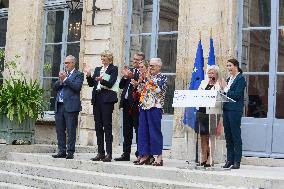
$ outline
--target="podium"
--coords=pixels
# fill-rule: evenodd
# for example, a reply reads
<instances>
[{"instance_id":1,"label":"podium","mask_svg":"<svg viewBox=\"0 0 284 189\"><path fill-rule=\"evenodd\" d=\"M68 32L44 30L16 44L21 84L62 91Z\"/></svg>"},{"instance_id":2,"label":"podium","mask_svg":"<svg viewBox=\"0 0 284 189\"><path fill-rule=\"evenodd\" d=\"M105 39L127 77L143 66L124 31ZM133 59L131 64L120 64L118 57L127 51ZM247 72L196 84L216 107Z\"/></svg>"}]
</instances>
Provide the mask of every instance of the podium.
<instances>
[{"instance_id":1,"label":"podium","mask_svg":"<svg viewBox=\"0 0 284 189\"><path fill-rule=\"evenodd\" d=\"M216 90L176 90L174 93L173 103L172 106L175 107L187 107L198 108L202 107L206 108L206 112L209 116L209 121L208 125L209 129L209 142L210 156L208 157L210 162L211 167L206 167L200 166L200 153L198 153L199 146L198 144L199 138L198 140L198 135L200 135L200 126L199 128L196 137L197 135L196 142L196 154L195 165L189 167L196 169L217 170L214 167L212 160L212 148L215 149L216 144L215 135L210 135L211 127L211 116L215 114L216 120L216 128L218 123L217 120L217 116L222 114L222 106L224 102L235 102L234 100L228 97L220 92ZM186 131L187 150L188 148L188 135ZM189 161L187 161L187 162L189 166ZM213 145L212 143L213 140Z\"/></svg>"}]
</instances>

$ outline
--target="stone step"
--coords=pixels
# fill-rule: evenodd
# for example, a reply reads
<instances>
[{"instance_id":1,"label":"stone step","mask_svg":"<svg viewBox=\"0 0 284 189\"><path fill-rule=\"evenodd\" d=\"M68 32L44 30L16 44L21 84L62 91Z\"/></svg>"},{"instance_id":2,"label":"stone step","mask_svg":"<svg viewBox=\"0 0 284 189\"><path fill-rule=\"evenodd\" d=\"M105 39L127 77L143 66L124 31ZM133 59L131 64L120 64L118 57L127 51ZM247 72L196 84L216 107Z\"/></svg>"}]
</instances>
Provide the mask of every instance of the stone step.
<instances>
[{"instance_id":1,"label":"stone step","mask_svg":"<svg viewBox=\"0 0 284 189\"><path fill-rule=\"evenodd\" d=\"M17 184L13 184L4 182L0 182L0 188L3 189L37 189L34 187L30 187Z\"/></svg>"},{"instance_id":2,"label":"stone step","mask_svg":"<svg viewBox=\"0 0 284 189\"><path fill-rule=\"evenodd\" d=\"M93 184L76 182L49 178L38 176L29 175L17 170L17 168L13 170L14 172L9 171L5 170L0 170L0 180L3 184L5 182L7 186L7 188L14 188L12 187L14 184L15 188L20 188L27 189L31 188L52 189L79 189L77 188L84 189L116 189L118 188L103 186L95 185ZM4 188L6 187L4 184Z\"/></svg>"},{"instance_id":3,"label":"stone step","mask_svg":"<svg viewBox=\"0 0 284 189\"><path fill-rule=\"evenodd\" d=\"M55 186L54 180L58 180L57 185L61 182L79 183L83 183L91 185L92 184L106 185L112 187L117 187L127 189L137 188L142 189L147 189L151 188L158 189L172 189L176 188L181 189L224 189L230 188L235 189L246 188L244 187L226 186L209 184L201 183L195 183L186 181L182 182L176 181L172 179L167 180L163 179L151 178L147 177L124 175L114 174L99 172L87 171L69 168L55 167L51 166L41 165L11 161L5 161L1 160L0 163L0 172L0 176L3 177L4 175L3 181L11 183L15 183L15 180L9 180L10 176L6 176L5 174L17 175L18 181L22 183L21 181L24 180L26 181L25 185L30 186L37 186L34 181L40 178L46 182L50 181L49 180L54 182L50 183L46 183L43 184L49 188L63 188L60 186ZM75 162L75 160L66 160L64 161ZM65 186L66 188L70 188L69 186ZM106 164L107 167L109 164Z\"/></svg>"},{"instance_id":4,"label":"stone step","mask_svg":"<svg viewBox=\"0 0 284 189\"><path fill-rule=\"evenodd\" d=\"M10 153L9 160L19 162L29 163L50 166L54 166L69 169L75 169L85 171L90 171L99 173L114 174L128 176L134 176L140 178L146 178L150 179L152 178L164 180L169 180L184 183L202 183L211 185L215 185L243 187L256 188L284 188L284 168L278 167L261 167L242 165L240 170L225 170L221 169L221 165L216 165L214 169L198 170L195 169L191 166L186 166L185 162L180 160L174 160L164 159L164 167L144 166L140 166L134 165L130 162L113 162L109 163L99 162L93 162L89 160L94 154L76 154L74 160L56 159L52 158L50 154L36 154L14 153Z\"/></svg>"},{"instance_id":5,"label":"stone step","mask_svg":"<svg viewBox=\"0 0 284 189\"><path fill-rule=\"evenodd\" d=\"M7 154L11 152L28 153L55 153L57 150L57 146L55 145L38 144L32 145L10 145L0 144L0 159L6 159ZM280 167L284 167L284 159L263 158L251 157L242 157L242 164L248 165L263 166ZM97 153L97 147L95 146L82 146L78 145L77 147L76 145L76 153ZM172 159L172 154L171 150L163 150L163 157L170 159ZM113 149L113 153L116 154L121 154L123 150L122 151L122 146L115 146ZM136 150L136 148L134 144L131 149L133 155ZM181 159L184 160L188 160L186 159Z\"/></svg>"}]
</instances>

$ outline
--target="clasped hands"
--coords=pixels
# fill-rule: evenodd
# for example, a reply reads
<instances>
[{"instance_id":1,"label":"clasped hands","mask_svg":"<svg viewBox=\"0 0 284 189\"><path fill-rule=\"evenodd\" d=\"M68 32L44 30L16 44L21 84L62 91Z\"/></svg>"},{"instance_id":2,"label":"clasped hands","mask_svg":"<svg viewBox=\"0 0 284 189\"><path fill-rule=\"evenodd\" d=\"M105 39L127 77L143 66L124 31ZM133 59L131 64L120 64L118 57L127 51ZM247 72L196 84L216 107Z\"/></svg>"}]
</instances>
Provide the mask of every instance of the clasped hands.
<instances>
[{"instance_id":1,"label":"clasped hands","mask_svg":"<svg viewBox=\"0 0 284 189\"><path fill-rule=\"evenodd\" d=\"M83 70L84 74L88 77L91 76L91 70L89 66L87 65L85 64L87 63L83 63ZM95 80L98 82L103 80L103 76L98 76L100 77L95 77Z\"/></svg>"},{"instance_id":2,"label":"clasped hands","mask_svg":"<svg viewBox=\"0 0 284 189\"><path fill-rule=\"evenodd\" d=\"M62 84L63 82L67 76L67 73L64 71L60 71L59 74L59 79Z\"/></svg>"}]
</instances>

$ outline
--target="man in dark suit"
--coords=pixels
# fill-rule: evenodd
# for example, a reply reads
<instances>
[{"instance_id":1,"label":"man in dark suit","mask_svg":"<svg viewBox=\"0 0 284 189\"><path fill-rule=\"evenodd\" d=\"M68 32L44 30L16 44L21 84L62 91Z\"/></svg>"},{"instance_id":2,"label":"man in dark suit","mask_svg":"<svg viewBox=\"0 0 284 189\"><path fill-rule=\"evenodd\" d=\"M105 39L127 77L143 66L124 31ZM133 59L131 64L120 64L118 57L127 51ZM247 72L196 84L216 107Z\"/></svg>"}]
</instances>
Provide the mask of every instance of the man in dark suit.
<instances>
[{"instance_id":1,"label":"man in dark suit","mask_svg":"<svg viewBox=\"0 0 284 189\"><path fill-rule=\"evenodd\" d=\"M60 72L58 81L56 81L54 85L54 89L57 94L55 104L55 117L58 146L59 152L55 155L51 156L55 158L60 158L73 159L74 157L76 137L76 131L78 123L78 115L81 110L80 93L82 86L84 78L84 74L75 69L76 59L74 56L70 55L66 57L64 64L65 64L65 71ZM66 146L66 129L68 134L67 149ZM66 156L66 149L68 154Z\"/></svg>"},{"instance_id":2,"label":"man in dark suit","mask_svg":"<svg viewBox=\"0 0 284 189\"><path fill-rule=\"evenodd\" d=\"M122 72L123 77L120 81L119 86L120 89L123 89L121 96L120 104L120 108L123 108L123 135L124 139L123 146L123 154L118 158L113 159L116 161L129 161L130 159L131 148L133 136L133 128L135 129L136 137L136 143L137 141L138 134L139 114L138 107L139 99L134 99L132 94L134 89L133 85L130 83L132 78L133 79L137 81L138 81L139 77L139 70L138 70L140 62L145 59L145 57L144 53L138 53L134 55L133 60L133 68L129 70L126 66ZM138 151L135 152L136 156L138 156Z\"/></svg>"},{"instance_id":3,"label":"man in dark suit","mask_svg":"<svg viewBox=\"0 0 284 189\"><path fill-rule=\"evenodd\" d=\"M91 159L93 161L97 161L110 162L112 159L112 144L113 140L112 131L112 115L114 108L114 104L118 101L117 96L118 85L116 88L117 82L118 70L117 66L113 65L113 56L111 52L106 51L101 54L102 66L96 67L93 76L91 76L91 72L88 66L84 65L84 70L89 87L93 87L92 96L93 113L94 115L96 135L97 137L98 152L97 156ZM104 142L104 138L105 136L106 147L106 151L107 155L105 155Z\"/></svg>"}]
</instances>

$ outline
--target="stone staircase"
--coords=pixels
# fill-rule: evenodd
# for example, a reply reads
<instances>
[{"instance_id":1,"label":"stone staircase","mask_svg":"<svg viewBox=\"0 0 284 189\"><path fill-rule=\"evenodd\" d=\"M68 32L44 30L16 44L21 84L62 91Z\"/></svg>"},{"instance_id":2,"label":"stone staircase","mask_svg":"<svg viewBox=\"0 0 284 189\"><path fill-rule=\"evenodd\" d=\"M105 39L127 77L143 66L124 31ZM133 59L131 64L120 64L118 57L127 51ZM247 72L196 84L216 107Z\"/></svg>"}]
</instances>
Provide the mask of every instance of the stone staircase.
<instances>
[{"instance_id":1,"label":"stone staircase","mask_svg":"<svg viewBox=\"0 0 284 189\"><path fill-rule=\"evenodd\" d=\"M140 166L134 165L130 162L113 162L109 163L99 162L93 162L88 160L95 155L92 153L77 153L74 160L58 159L51 158L51 154L41 153L24 153L12 152L7 155L6 160L0 160L0 188L50 188L63 189L84 188L109 189L113 188L136 189L149 189L153 188L158 189L226 189L232 188L233 189L247 188L258 189L262 188L269 189L279 189L284 188L284 167L271 167L244 165L238 170L226 170L220 169L221 165L216 165L214 169L202 169L198 170L188 165L182 160L164 159L164 167L145 166L147 165Z\"/></svg>"}]
</instances>

